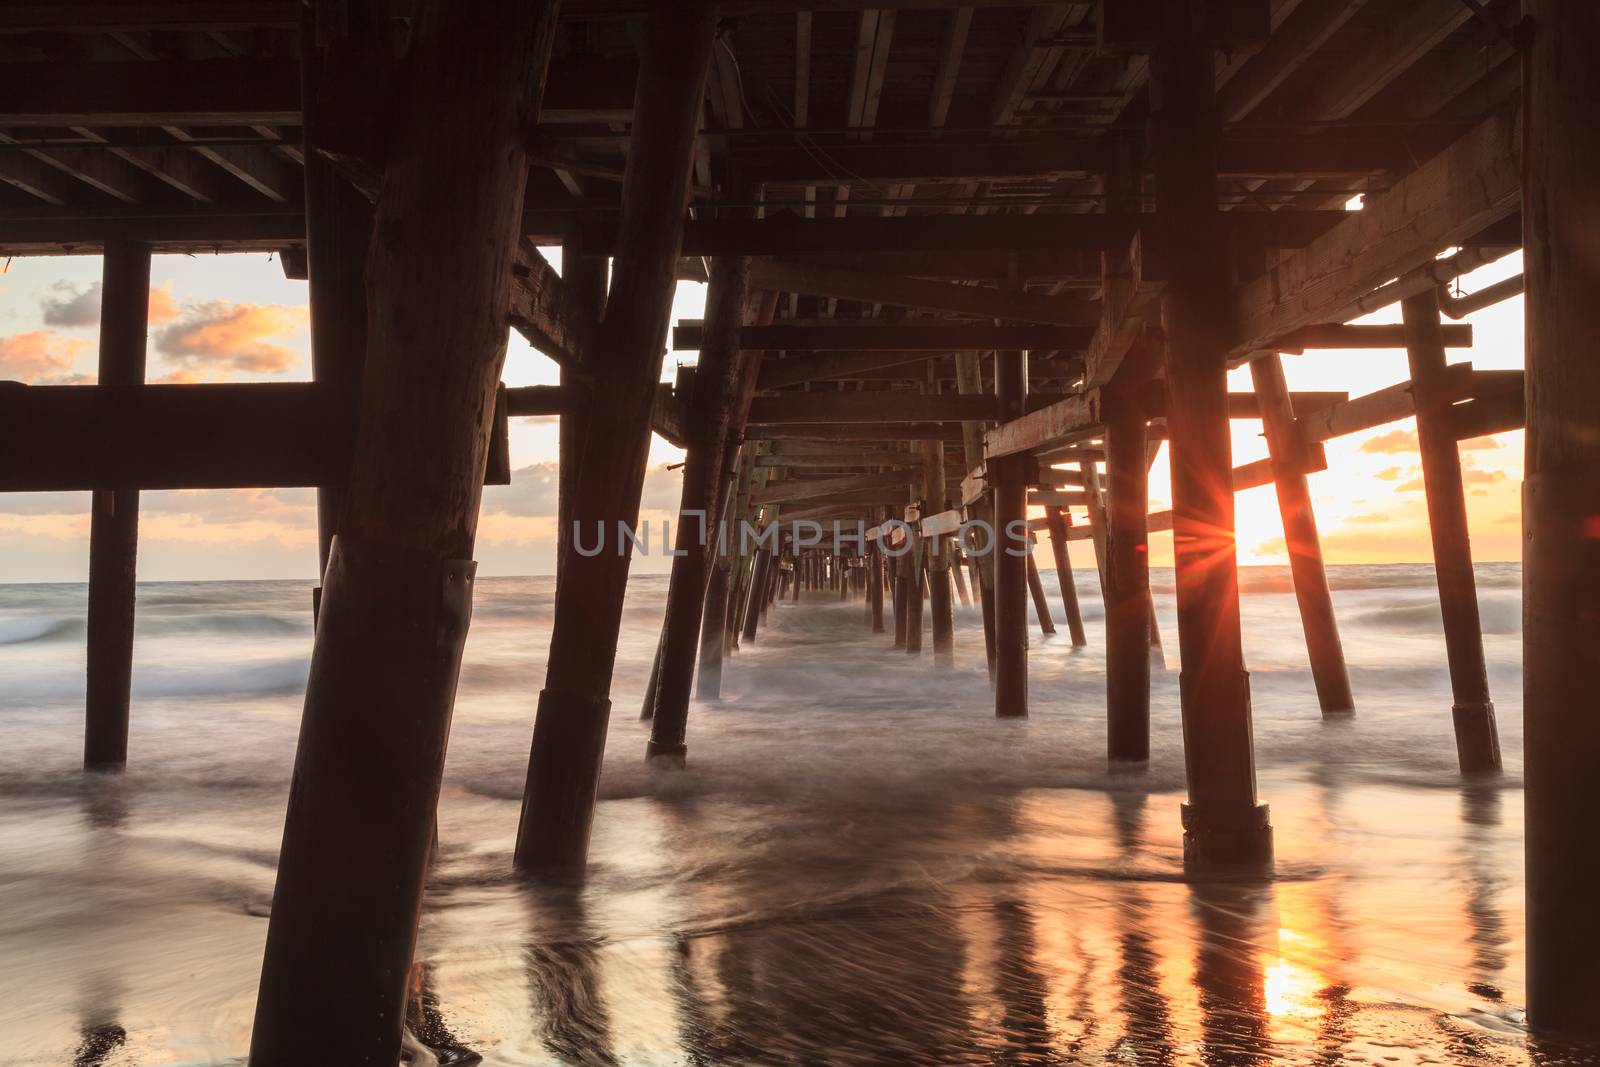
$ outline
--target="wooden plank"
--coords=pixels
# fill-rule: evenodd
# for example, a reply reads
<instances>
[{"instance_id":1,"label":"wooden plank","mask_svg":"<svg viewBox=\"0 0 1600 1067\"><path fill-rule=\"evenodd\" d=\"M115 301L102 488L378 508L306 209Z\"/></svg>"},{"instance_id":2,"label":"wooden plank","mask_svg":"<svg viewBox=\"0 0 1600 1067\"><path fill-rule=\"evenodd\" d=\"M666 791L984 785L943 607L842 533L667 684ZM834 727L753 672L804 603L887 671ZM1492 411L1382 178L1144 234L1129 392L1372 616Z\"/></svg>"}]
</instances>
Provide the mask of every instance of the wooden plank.
<instances>
[{"instance_id":1,"label":"wooden plank","mask_svg":"<svg viewBox=\"0 0 1600 1067\"><path fill-rule=\"evenodd\" d=\"M1037 215L953 215L862 217L811 219L791 214L772 214L760 219L697 219L686 224L684 255L788 256L847 253L852 254L953 253L991 250L1008 252L1110 249L1134 238L1141 217L1081 213ZM1265 248L1302 248L1344 220L1348 213L1340 211L1229 212L1220 223L1234 240ZM617 245L616 220L604 217L577 222L584 248L592 254L612 253Z\"/></svg>"},{"instance_id":2,"label":"wooden plank","mask_svg":"<svg viewBox=\"0 0 1600 1067\"><path fill-rule=\"evenodd\" d=\"M96 489L186 489L265 488L344 485L349 470L354 429L340 388L308 382L117 386L32 386L0 382L0 492L65 491ZM510 472L492 456L486 484L505 484ZM504 442L504 420L511 406L497 404L497 423L491 438Z\"/></svg>"},{"instance_id":3,"label":"wooden plank","mask_svg":"<svg viewBox=\"0 0 1600 1067\"><path fill-rule=\"evenodd\" d=\"M107 2L103 0L54 0L48 3L9 3L0 8L0 33L103 33L151 30L180 31L232 31L260 28L298 29L300 5L292 0L234 0L225 3L214 0L170 0L166 2Z\"/></svg>"},{"instance_id":4,"label":"wooden plank","mask_svg":"<svg viewBox=\"0 0 1600 1067\"><path fill-rule=\"evenodd\" d=\"M1101 425L1099 390L1091 390L1085 393L1068 397L989 430L985 436L985 457L989 459L1026 452L1065 441L1096 429Z\"/></svg>"},{"instance_id":5,"label":"wooden plank","mask_svg":"<svg viewBox=\"0 0 1600 1067\"><path fill-rule=\"evenodd\" d=\"M884 421L921 422L956 422L995 418L996 410L993 398L981 396L947 395L927 395L905 391L788 392L775 397L759 397L753 402L748 422L753 426L789 423L879 423Z\"/></svg>"},{"instance_id":6,"label":"wooden plank","mask_svg":"<svg viewBox=\"0 0 1600 1067\"><path fill-rule=\"evenodd\" d=\"M650 413L651 430L675 447L686 448L688 443L687 410L681 399L675 397L669 384L661 383L657 386Z\"/></svg>"},{"instance_id":7,"label":"wooden plank","mask_svg":"<svg viewBox=\"0 0 1600 1067\"><path fill-rule=\"evenodd\" d=\"M1296 420L1301 439L1310 442L1323 441L1372 428L1412 416L1416 410L1411 381L1407 381L1343 402L1329 405L1319 410L1302 412ZM1457 399L1468 396L1473 376L1470 363L1451 364L1446 373L1448 386Z\"/></svg>"},{"instance_id":8,"label":"wooden plank","mask_svg":"<svg viewBox=\"0 0 1600 1067\"><path fill-rule=\"evenodd\" d=\"M858 377L871 372L906 366L908 375L914 373L908 365L922 365L935 354L923 351L885 350L873 352L829 352L806 356L787 356L778 360L768 359L763 361L757 388L764 390L777 389L813 381Z\"/></svg>"},{"instance_id":9,"label":"wooden plank","mask_svg":"<svg viewBox=\"0 0 1600 1067\"><path fill-rule=\"evenodd\" d=\"M516 260L512 267L510 320L513 327L537 350L564 365L577 363L580 339L588 336L599 324L571 322L572 312L559 276L529 240L523 239L519 244Z\"/></svg>"},{"instance_id":10,"label":"wooden plank","mask_svg":"<svg viewBox=\"0 0 1600 1067\"><path fill-rule=\"evenodd\" d=\"M884 422L880 423L815 423L769 424L761 429L760 436L767 439L809 439L832 442L849 441L894 441L939 440L957 442L961 439L959 427L949 423L909 422Z\"/></svg>"},{"instance_id":11,"label":"wooden plank","mask_svg":"<svg viewBox=\"0 0 1600 1067\"><path fill-rule=\"evenodd\" d=\"M1267 349L1292 330L1328 319L1389 280L1426 264L1448 246L1460 243L1516 211L1520 203L1520 123L1516 117L1500 115L1487 120L1382 195L1369 198L1367 206L1303 249L1236 291L1234 355Z\"/></svg>"},{"instance_id":12,"label":"wooden plank","mask_svg":"<svg viewBox=\"0 0 1600 1067\"><path fill-rule=\"evenodd\" d=\"M63 126L190 126L297 125L300 121L299 65L296 61L237 57L228 59L97 62L29 62L0 64L0 127Z\"/></svg>"},{"instance_id":13,"label":"wooden plank","mask_svg":"<svg viewBox=\"0 0 1600 1067\"><path fill-rule=\"evenodd\" d=\"M829 144L822 147L784 145L734 149L731 159L736 169L749 181L775 187L847 182L878 184L960 183L990 181L1086 179L1103 172L1110 148L1107 137L1042 141L881 145L868 143ZM1256 132L1223 141L1219 148L1219 176L1238 178L1351 178L1377 175L1409 166L1403 142L1388 137L1332 138L1283 137Z\"/></svg>"},{"instance_id":14,"label":"wooden plank","mask_svg":"<svg viewBox=\"0 0 1600 1067\"><path fill-rule=\"evenodd\" d=\"M1026 500L1030 506L1064 507L1087 505L1088 496L1082 491L1050 489L1030 489Z\"/></svg>"},{"instance_id":15,"label":"wooden plank","mask_svg":"<svg viewBox=\"0 0 1600 1067\"><path fill-rule=\"evenodd\" d=\"M335 389L311 383L115 386L26 386L6 382L0 386L0 491L49 491L94 489L255 488L343 484L348 474L354 428Z\"/></svg>"},{"instance_id":16,"label":"wooden plank","mask_svg":"<svg viewBox=\"0 0 1600 1067\"><path fill-rule=\"evenodd\" d=\"M895 471L830 478L796 479L789 478L762 488L752 489L751 504L782 503L792 501L812 501L819 498L864 491L870 491L884 494L902 490L918 476L900 469Z\"/></svg>"},{"instance_id":17,"label":"wooden plank","mask_svg":"<svg viewBox=\"0 0 1600 1067\"><path fill-rule=\"evenodd\" d=\"M846 449L841 447L834 451L796 456L778 455L761 455L756 458L756 467L794 469L875 467L884 466L902 468L915 468L921 465L921 457L908 454L877 453L866 449ZM752 439L760 439L758 431L751 434ZM772 444L791 444L797 442L772 442Z\"/></svg>"},{"instance_id":18,"label":"wooden plank","mask_svg":"<svg viewBox=\"0 0 1600 1067\"><path fill-rule=\"evenodd\" d=\"M961 285L892 275L815 266L802 262L757 260L751 266L752 286L764 289L841 298L876 304L885 304L991 318L1061 325L1094 326L1100 315L1096 304L1071 298L1014 292L1002 289Z\"/></svg>"},{"instance_id":19,"label":"wooden plank","mask_svg":"<svg viewBox=\"0 0 1600 1067\"><path fill-rule=\"evenodd\" d=\"M1354 325L1344 324L1316 324L1295 330L1281 338L1276 346L1276 351L1284 353L1298 353L1315 349L1404 349L1403 325L1395 324ZM1470 348L1473 344L1473 331L1470 324L1442 326L1442 337L1446 348Z\"/></svg>"},{"instance_id":20,"label":"wooden plank","mask_svg":"<svg viewBox=\"0 0 1600 1067\"><path fill-rule=\"evenodd\" d=\"M1019 326L945 322L936 324L798 325L787 323L747 327L741 332L741 344L748 349L803 351L852 351L889 350L946 353L959 350L1021 349L1026 350L1070 350L1082 348L1093 332L1085 327L1057 326ZM699 323L682 323L673 330L674 350L696 350L701 344L704 330Z\"/></svg>"},{"instance_id":21,"label":"wooden plank","mask_svg":"<svg viewBox=\"0 0 1600 1067\"><path fill-rule=\"evenodd\" d=\"M168 254L219 251L271 250L305 242L305 219L302 210L259 204L233 204L221 210L192 211L103 209L74 206L70 211L57 208L6 212L0 219L0 255L88 254L100 251L107 241L126 240L150 244L155 252Z\"/></svg>"},{"instance_id":22,"label":"wooden plank","mask_svg":"<svg viewBox=\"0 0 1600 1067\"><path fill-rule=\"evenodd\" d=\"M562 386L529 386L506 388L505 393L508 415L512 417L545 416L560 415L565 409L564 392Z\"/></svg>"}]
</instances>

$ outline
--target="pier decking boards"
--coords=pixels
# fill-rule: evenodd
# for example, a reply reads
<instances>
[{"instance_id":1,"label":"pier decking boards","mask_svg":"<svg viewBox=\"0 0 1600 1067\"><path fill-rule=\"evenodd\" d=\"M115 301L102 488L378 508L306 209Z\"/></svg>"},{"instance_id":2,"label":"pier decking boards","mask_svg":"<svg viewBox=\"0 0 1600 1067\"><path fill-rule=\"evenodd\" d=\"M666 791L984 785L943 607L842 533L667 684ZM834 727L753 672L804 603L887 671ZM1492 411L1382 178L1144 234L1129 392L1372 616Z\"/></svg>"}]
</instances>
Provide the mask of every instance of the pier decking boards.
<instances>
[{"instance_id":1,"label":"pier decking boards","mask_svg":"<svg viewBox=\"0 0 1600 1067\"><path fill-rule=\"evenodd\" d=\"M1233 493L1275 484L1316 688L1325 716L1359 714L1324 570L1306 474L1327 468L1325 441L1416 417L1451 670L1461 770L1493 775L1500 757L1474 599L1458 441L1526 426L1530 1013L1535 1024L1595 1030L1600 925L1582 897L1598 875L1573 836L1600 819L1600 717L1579 714L1595 644L1600 385L1590 355L1600 227L1591 187L1600 156L1591 115L1600 14L1588 0L1156 0L1063 4L886 0L579 0L476 4L129 2L59 1L0 10L0 255L105 255L100 384L49 388L0 382L0 491L94 489L86 767L116 768L126 761L131 600L140 489L317 486L326 587L252 1061L268 1067L348 1047L392 1059L455 682L480 485L508 476L507 419L559 416L562 542L549 675L539 703L515 862L529 874L581 874L592 824L629 556L572 551L570 529L635 521L651 431L687 449L683 515L768 531L769 541L680 542L651 692L649 758L693 770L692 680L708 701L767 615L814 589L862 600L862 628L940 668L954 642L985 641L999 717L1021 717L1052 698L1028 688L1029 599L1049 633L1049 597L1021 553L1040 532L1051 541L1071 641L1086 642L1066 543L1092 540L1106 605L1108 759L1148 759L1152 627L1147 536L1173 531L1189 792L1181 830L1192 867L1271 867L1271 821L1255 787L1249 678L1239 635ZM151 253L267 250L311 282L314 383L144 386L140 289ZM1442 285L1525 246L1529 270L1470 305L1527 292L1527 375L1446 362L1474 338ZM1406 350L1411 379L1362 395L1290 392L1283 363L1325 350ZM417 638L385 604L423 609L437 638L407 667L414 691L386 714L345 714L368 693L393 693L384 656ZM559 387L497 387L510 329L561 366ZM342 803L362 745L402 733L422 740L382 746L388 802ZM669 322L674 285L685 275L710 279L705 322ZM1261 419L1270 458L1235 466L1229 419ZM1172 508L1151 513L1148 468L1162 441L1170 447ZM337 858L359 917L331 905L312 871ZM966 566L984 633L955 630L951 583L967 602ZM664 353L698 350L698 371L661 385ZM341 926L337 970L319 964L324 924ZM1247 364L1254 391L1229 394L1227 372ZM870 536L811 541L800 523ZM1400 325L1352 321L1400 304ZM537 250L561 246L559 273Z\"/></svg>"}]
</instances>

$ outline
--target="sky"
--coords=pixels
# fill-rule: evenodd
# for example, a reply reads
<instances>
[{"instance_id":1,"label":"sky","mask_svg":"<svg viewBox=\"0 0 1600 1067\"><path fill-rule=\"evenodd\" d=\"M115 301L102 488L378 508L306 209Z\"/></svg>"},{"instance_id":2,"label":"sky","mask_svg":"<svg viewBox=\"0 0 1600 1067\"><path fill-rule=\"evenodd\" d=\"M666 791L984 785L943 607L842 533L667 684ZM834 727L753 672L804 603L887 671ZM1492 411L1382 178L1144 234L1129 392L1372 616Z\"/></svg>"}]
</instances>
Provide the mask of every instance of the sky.
<instances>
[{"instance_id":1,"label":"sky","mask_svg":"<svg viewBox=\"0 0 1600 1067\"><path fill-rule=\"evenodd\" d=\"M310 378L307 284L285 278L276 257L265 254L154 257L147 380L155 382L292 381ZM142 494L138 569L141 580L315 577L315 497L310 489L150 491ZM1329 563L1427 562L1431 555L1414 420L1327 442L1328 470L1309 476L1326 557ZM100 266L99 256L18 258L0 263L0 379L37 384L92 384L96 375ZM552 417L511 420L512 484L485 488L476 555L483 575L547 574L554 571L557 424ZM0 494L0 582L81 581L87 576L88 493ZM1473 552L1479 561L1519 560L1522 435L1520 431L1461 443ZM1291 389L1369 392L1409 378L1404 351L1320 351L1283 358ZM671 568L658 536L663 522L676 517L682 453L656 437L652 443L641 514L652 526L651 553L635 555L635 571L658 573ZM1449 352L1451 362L1470 362L1480 370L1522 367L1522 297L1473 315L1474 348ZM1266 486L1237 494L1239 558L1246 565L1287 563L1274 491ZM512 332L503 377L509 386L556 383L557 367ZM1258 420L1232 421L1236 465L1267 455ZM1463 278L1460 289L1470 292L1521 271L1519 254ZM704 310L704 285L681 282L673 317L698 319ZM1150 473L1152 511L1171 503L1165 446ZM1151 537L1152 565L1171 564L1170 533ZM1074 566L1094 566L1089 541L1072 544ZM1251 391L1247 367L1230 376L1231 390ZM669 381L677 359L693 362L693 353L669 353L662 376ZM1397 305L1359 322L1399 322ZM1040 546L1040 565L1050 567L1048 546ZM545 250L558 268L560 250Z\"/></svg>"}]
</instances>

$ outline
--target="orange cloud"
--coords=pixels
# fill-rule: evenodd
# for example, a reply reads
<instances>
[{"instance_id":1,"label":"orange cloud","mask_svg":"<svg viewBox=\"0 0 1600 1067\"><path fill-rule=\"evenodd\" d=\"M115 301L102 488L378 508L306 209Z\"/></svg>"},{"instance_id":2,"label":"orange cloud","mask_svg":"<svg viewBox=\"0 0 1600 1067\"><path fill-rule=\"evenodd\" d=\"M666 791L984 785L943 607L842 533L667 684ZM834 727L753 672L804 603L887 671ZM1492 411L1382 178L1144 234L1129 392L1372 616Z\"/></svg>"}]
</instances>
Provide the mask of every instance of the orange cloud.
<instances>
[{"instance_id":1,"label":"orange cloud","mask_svg":"<svg viewBox=\"0 0 1600 1067\"><path fill-rule=\"evenodd\" d=\"M233 373L282 373L295 367L300 359L292 349L266 340L291 336L305 327L309 318L307 308L278 305L239 305L218 301L188 307L181 317L156 335L156 350L181 369L223 378Z\"/></svg>"},{"instance_id":2,"label":"orange cloud","mask_svg":"<svg viewBox=\"0 0 1600 1067\"><path fill-rule=\"evenodd\" d=\"M37 330L0 339L0 379L21 381L28 384L80 384L92 380L92 376L76 373L71 369L80 355L95 346L87 340L64 337L51 331Z\"/></svg>"},{"instance_id":3,"label":"orange cloud","mask_svg":"<svg viewBox=\"0 0 1600 1067\"><path fill-rule=\"evenodd\" d=\"M1379 471L1375 476L1377 479L1385 481L1398 481L1412 472L1412 468L1404 468L1397 466L1392 466Z\"/></svg>"},{"instance_id":4,"label":"orange cloud","mask_svg":"<svg viewBox=\"0 0 1600 1067\"><path fill-rule=\"evenodd\" d=\"M178 305L172 294L172 282L161 287L151 289L148 311L148 319L151 324L167 323L177 319L181 313Z\"/></svg>"},{"instance_id":5,"label":"orange cloud","mask_svg":"<svg viewBox=\"0 0 1600 1067\"><path fill-rule=\"evenodd\" d=\"M1418 438L1415 430L1397 429L1379 435L1362 443L1360 447L1362 452L1380 454L1413 453L1419 450Z\"/></svg>"}]
</instances>

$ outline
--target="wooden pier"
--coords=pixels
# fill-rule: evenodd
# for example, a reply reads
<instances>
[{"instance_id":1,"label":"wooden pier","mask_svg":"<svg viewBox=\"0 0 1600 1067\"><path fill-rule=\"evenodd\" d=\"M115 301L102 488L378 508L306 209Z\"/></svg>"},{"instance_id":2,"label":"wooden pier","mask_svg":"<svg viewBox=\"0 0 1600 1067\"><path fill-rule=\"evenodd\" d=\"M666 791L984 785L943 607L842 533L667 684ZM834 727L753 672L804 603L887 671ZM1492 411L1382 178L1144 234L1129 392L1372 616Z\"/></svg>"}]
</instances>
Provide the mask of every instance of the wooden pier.
<instances>
[{"instance_id":1,"label":"wooden pier","mask_svg":"<svg viewBox=\"0 0 1600 1067\"><path fill-rule=\"evenodd\" d=\"M1524 540L1530 1020L1538 1027L1600 1035L1600 922L1589 898L1600 875L1586 836L1600 817L1600 721L1588 676L1600 637L1600 388L1591 329L1600 272L1600 142L1593 120L1600 10L1588 0L1147 0L1036 4L1012 0L592 0L55 2L0 7L0 254L105 257L98 385L0 385L0 491L93 490L84 767L114 771L127 761L139 491L156 488L316 486L320 506L318 625L250 1062L394 1062L472 587L480 487L509 477L507 419L559 414L561 548L548 674L537 708L514 862L531 876L582 877L607 733L629 551L586 552L581 539L636 523L651 432L687 451L667 614L644 706L650 759L692 772L693 696L712 701L768 615L812 595L859 601L864 633L941 669L959 644L988 651L995 717L1048 719L1063 695L1028 685L1029 648L1055 630L1034 547L1055 559L1064 643L1088 644L1067 545L1091 540L1106 611L1106 754L1121 769L1150 759L1150 673L1164 661L1149 585L1149 535L1172 533L1188 801L1170 817L1192 871L1265 877L1272 867L1272 819L1256 785L1250 676L1240 633L1234 493L1275 485L1315 691L1325 717L1359 716L1306 478L1328 465L1324 442L1415 417L1436 566L1461 774L1495 775L1502 761L1479 624L1458 450L1463 439L1527 428ZM292 385L147 386L143 365L151 255L266 250L310 284L314 382ZM1410 379L1364 395L1290 391L1284 364L1321 349L1405 351ZM1526 291L1527 372L1481 371L1451 356L1474 340L1459 314ZM560 386L508 390L499 382L510 329L561 366ZM1461 301L1449 283L1521 248L1527 275ZM670 322L677 280L709 277L705 321ZM1260 420L1270 458L1236 466L1229 421ZM1171 460L1171 509L1151 511L1150 462L1164 444ZM667 351L698 351L696 371L662 384ZM1249 365L1253 391L1229 392L1228 371ZM1399 325L1354 321L1398 306ZM561 247L559 275L537 249Z\"/></svg>"}]
</instances>

